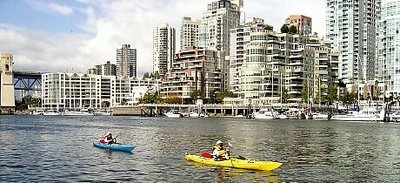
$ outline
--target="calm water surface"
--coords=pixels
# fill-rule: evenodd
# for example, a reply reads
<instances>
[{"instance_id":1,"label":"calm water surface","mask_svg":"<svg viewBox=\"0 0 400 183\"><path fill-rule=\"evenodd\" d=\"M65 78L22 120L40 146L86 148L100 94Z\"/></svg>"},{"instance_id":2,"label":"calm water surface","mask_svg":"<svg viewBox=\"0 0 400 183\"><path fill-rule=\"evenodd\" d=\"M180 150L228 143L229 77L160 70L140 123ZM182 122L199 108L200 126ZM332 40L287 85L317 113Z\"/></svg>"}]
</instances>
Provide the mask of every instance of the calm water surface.
<instances>
[{"instance_id":1,"label":"calm water surface","mask_svg":"<svg viewBox=\"0 0 400 183\"><path fill-rule=\"evenodd\" d=\"M0 116L0 182L32 182L59 181L82 182L98 181L115 182L126 181L137 182L311 182L400 182L400 124L322 121L264 121L241 119L183 119L123 117L102 117L98 116L86 117L19 116ZM267 172L213 167L185 161L184 153L198 153L209 151L217 139L233 143L232 153L254 159L278 161L285 164L274 172ZM111 130L121 143L138 146L133 153L114 152L93 147L92 141L104 135Z\"/></svg>"}]
</instances>

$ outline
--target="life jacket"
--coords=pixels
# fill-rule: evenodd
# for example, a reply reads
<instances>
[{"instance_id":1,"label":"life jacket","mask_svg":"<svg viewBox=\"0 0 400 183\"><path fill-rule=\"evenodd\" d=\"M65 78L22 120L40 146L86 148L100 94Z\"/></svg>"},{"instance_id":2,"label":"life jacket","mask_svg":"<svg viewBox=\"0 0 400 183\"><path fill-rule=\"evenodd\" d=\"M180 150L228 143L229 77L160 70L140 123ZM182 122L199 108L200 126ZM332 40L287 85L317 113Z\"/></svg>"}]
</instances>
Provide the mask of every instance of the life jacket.
<instances>
[{"instance_id":1,"label":"life jacket","mask_svg":"<svg viewBox=\"0 0 400 183\"><path fill-rule=\"evenodd\" d=\"M220 157L226 156L225 155L225 150L223 149L224 148L217 145L216 144L213 148L212 152L214 152L214 150L217 150L219 158Z\"/></svg>"},{"instance_id":2,"label":"life jacket","mask_svg":"<svg viewBox=\"0 0 400 183\"><path fill-rule=\"evenodd\" d=\"M107 141L111 141L112 139L111 135L107 135L106 137L105 135L105 140Z\"/></svg>"}]
</instances>

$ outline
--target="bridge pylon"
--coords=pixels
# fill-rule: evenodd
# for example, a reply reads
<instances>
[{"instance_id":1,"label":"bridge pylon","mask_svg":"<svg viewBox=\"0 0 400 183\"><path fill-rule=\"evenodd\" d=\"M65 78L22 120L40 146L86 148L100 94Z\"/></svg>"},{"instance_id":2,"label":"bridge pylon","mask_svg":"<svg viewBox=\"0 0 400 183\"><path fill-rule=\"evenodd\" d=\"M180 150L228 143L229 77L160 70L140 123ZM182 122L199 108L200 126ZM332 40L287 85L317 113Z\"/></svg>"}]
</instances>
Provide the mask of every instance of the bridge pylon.
<instances>
[{"instance_id":1,"label":"bridge pylon","mask_svg":"<svg viewBox=\"0 0 400 183\"><path fill-rule=\"evenodd\" d=\"M12 73L13 58L12 54L8 53L4 53L1 55L0 64L0 71L1 75L0 80L0 114L13 114L15 111L15 101L14 90L13 71Z\"/></svg>"}]
</instances>

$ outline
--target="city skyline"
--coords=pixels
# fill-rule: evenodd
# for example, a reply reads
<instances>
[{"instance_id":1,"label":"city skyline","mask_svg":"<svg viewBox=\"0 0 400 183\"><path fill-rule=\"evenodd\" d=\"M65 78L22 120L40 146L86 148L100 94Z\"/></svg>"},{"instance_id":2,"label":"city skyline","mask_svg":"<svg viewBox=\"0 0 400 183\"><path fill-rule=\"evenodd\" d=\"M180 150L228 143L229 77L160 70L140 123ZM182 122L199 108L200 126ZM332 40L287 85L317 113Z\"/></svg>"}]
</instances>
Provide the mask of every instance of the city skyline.
<instances>
[{"instance_id":1,"label":"city skyline","mask_svg":"<svg viewBox=\"0 0 400 183\"><path fill-rule=\"evenodd\" d=\"M80 0L64 2L56 1L4 1L0 2L0 51L14 54L15 70L69 72L84 72L93 65L105 63L108 59L115 64L115 50L125 43L130 44L138 50L138 77L145 72L152 72L152 65L147 63L152 62L152 30L160 24L167 23L176 29L180 29L182 17L187 16L197 19L201 18L208 1L150 1L92 1ZM245 1L243 10L247 18L256 17L264 18L266 23L273 25L275 31L279 31L281 25L285 23L287 16L293 14L302 14L313 18L313 31L317 32L322 37L325 33L324 15L325 11L325 1L317 0L312 0L312 3L303 3L299 0L273 1L266 3L260 0Z\"/></svg>"}]
</instances>

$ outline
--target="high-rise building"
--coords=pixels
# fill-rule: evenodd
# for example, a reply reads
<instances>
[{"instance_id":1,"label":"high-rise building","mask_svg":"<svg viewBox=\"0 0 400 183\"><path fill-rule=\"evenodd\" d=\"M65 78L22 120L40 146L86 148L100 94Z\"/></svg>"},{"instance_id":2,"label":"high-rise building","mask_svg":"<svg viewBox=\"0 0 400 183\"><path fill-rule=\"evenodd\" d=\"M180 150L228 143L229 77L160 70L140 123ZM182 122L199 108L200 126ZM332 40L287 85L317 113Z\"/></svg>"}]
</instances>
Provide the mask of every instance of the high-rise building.
<instances>
[{"instance_id":1,"label":"high-rise building","mask_svg":"<svg viewBox=\"0 0 400 183\"><path fill-rule=\"evenodd\" d=\"M180 32L180 49L181 51L186 49L187 47L194 46L198 46L199 36L199 30L200 20L192 20L192 18L190 17L183 17L182 20L182 24Z\"/></svg>"},{"instance_id":2,"label":"high-rise building","mask_svg":"<svg viewBox=\"0 0 400 183\"><path fill-rule=\"evenodd\" d=\"M207 6L207 11L204 12L201 20L201 24L199 27L199 46L205 48L213 50L221 51L225 53L229 53L229 30L238 27L240 23L240 9L239 5L233 3L229 0L212 0Z\"/></svg>"},{"instance_id":3,"label":"high-rise building","mask_svg":"<svg viewBox=\"0 0 400 183\"><path fill-rule=\"evenodd\" d=\"M342 0L327 0L326 5L326 37L333 42L332 48L340 53L339 62L339 78L343 80L345 83L362 81L375 79L376 46L376 34L381 2L381 0L350 0L346 1Z\"/></svg>"},{"instance_id":4,"label":"high-rise building","mask_svg":"<svg viewBox=\"0 0 400 183\"><path fill-rule=\"evenodd\" d=\"M111 63L110 61L107 61L106 64L104 64L94 65L94 67L90 69L88 69L88 74L102 75L105 76L115 76L116 74L116 65Z\"/></svg>"},{"instance_id":5,"label":"high-rise building","mask_svg":"<svg viewBox=\"0 0 400 183\"><path fill-rule=\"evenodd\" d=\"M116 59L116 63L117 67L116 68L117 72L117 76L128 77L137 77L137 56L136 58L137 53L136 49L131 47L129 44L123 44L121 49L117 49Z\"/></svg>"},{"instance_id":6,"label":"high-rise building","mask_svg":"<svg viewBox=\"0 0 400 183\"><path fill-rule=\"evenodd\" d=\"M260 29L264 29L265 25L264 20L260 18L253 18L252 20L236 28L230 30L230 42L229 65L229 72L228 77L229 79L228 90L238 94L239 90L239 74L241 66L245 63L246 59L246 51L247 47L250 42L250 33L255 30Z\"/></svg>"},{"instance_id":7,"label":"high-rise building","mask_svg":"<svg viewBox=\"0 0 400 183\"><path fill-rule=\"evenodd\" d=\"M229 40L230 33L230 29L237 28L240 24L240 11L243 1L239 0L232 1L230 0L212 0L207 6L207 11L204 12L199 27L199 47L205 48L211 50L216 50L218 54L219 59L217 63L217 67L222 71L223 75L223 88L224 90L228 89L228 85L229 81L228 77L229 67L229 58L225 58L229 55L230 38Z\"/></svg>"},{"instance_id":8,"label":"high-rise building","mask_svg":"<svg viewBox=\"0 0 400 183\"><path fill-rule=\"evenodd\" d=\"M167 23L163 25L155 28L153 32L153 73L158 73L161 77L165 75L165 74L172 66L172 62L174 58L175 50L175 28L170 27Z\"/></svg>"},{"instance_id":9,"label":"high-rise building","mask_svg":"<svg viewBox=\"0 0 400 183\"><path fill-rule=\"evenodd\" d=\"M311 35L312 33L312 20L310 17L302 15L291 15L286 19L286 23L290 26L295 26L297 29L299 34L302 35Z\"/></svg>"},{"instance_id":10,"label":"high-rise building","mask_svg":"<svg viewBox=\"0 0 400 183\"><path fill-rule=\"evenodd\" d=\"M379 78L383 80L387 88L386 94L390 96L399 96L400 92L400 33L400 0L391 0L393 1L383 2L382 7L381 19L379 22L379 37L378 41L379 55L378 59L379 67Z\"/></svg>"}]
</instances>

